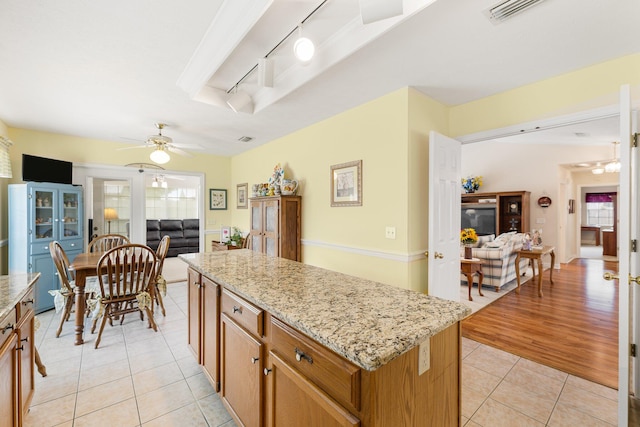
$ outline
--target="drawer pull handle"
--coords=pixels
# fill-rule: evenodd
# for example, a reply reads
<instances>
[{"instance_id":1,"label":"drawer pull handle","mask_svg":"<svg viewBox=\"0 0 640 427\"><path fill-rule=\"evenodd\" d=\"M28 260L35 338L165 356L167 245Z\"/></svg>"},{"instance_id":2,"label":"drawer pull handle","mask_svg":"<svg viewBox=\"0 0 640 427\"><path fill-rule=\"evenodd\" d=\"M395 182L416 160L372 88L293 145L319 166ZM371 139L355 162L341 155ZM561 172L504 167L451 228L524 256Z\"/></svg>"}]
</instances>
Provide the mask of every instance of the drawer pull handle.
<instances>
[{"instance_id":1,"label":"drawer pull handle","mask_svg":"<svg viewBox=\"0 0 640 427\"><path fill-rule=\"evenodd\" d=\"M242 314L242 307L233 306L233 313L239 312L238 313Z\"/></svg>"},{"instance_id":2,"label":"drawer pull handle","mask_svg":"<svg viewBox=\"0 0 640 427\"><path fill-rule=\"evenodd\" d=\"M23 305L32 304L34 303L34 299L28 299L30 300L26 300L22 302Z\"/></svg>"},{"instance_id":3,"label":"drawer pull handle","mask_svg":"<svg viewBox=\"0 0 640 427\"><path fill-rule=\"evenodd\" d=\"M15 349L21 351L24 350L24 346L19 346L21 347L18 347Z\"/></svg>"},{"instance_id":4,"label":"drawer pull handle","mask_svg":"<svg viewBox=\"0 0 640 427\"><path fill-rule=\"evenodd\" d=\"M29 338L30 337L25 337L27 338L24 338L20 341L23 342L28 342Z\"/></svg>"},{"instance_id":5,"label":"drawer pull handle","mask_svg":"<svg viewBox=\"0 0 640 427\"><path fill-rule=\"evenodd\" d=\"M252 357L251 360L252 364L254 364L259 361L259 358L256 358Z\"/></svg>"},{"instance_id":6,"label":"drawer pull handle","mask_svg":"<svg viewBox=\"0 0 640 427\"><path fill-rule=\"evenodd\" d=\"M9 330L13 330L14 329L14 325L10 324L6 325L2 330L2 334L6 334L4 333Z\"/></svg>"},{"instance_id":7,"label":"drawer pull handle","mask_svg":"<svg viewBox=\"0 0 640 427\"><path fill-rule=\"evenodd\" d=\"M265 376L268 376L271 371L272 373L272 369L264 368L264 370L263 371Z\"/></svg>"},{"instance_id":8,"label":"drawer pull handle","mask_svg":"<svg viewBox=\"0 0 640 427\"><path fill-rule=\"evenodd\" d=\"M308 363L313 364L313 360L312 357L306 354L297 348L295 348L296 358L297 361L299 362L303 359L307 361Z\"/></svg>"}]
</instances>

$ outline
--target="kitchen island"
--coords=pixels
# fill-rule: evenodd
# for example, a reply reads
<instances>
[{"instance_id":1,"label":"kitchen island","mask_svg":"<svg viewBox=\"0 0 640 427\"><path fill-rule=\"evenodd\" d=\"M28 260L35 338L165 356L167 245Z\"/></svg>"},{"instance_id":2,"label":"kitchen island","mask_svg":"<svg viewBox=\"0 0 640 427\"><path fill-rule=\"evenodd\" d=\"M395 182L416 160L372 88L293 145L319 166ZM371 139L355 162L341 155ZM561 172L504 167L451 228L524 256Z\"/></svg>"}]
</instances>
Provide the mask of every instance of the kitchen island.
<instances>
[{"instance_id":1,"label":"kitchen island","mask_svg":"<svg viewBox=\"0 0 640 427\"><path fill-rule=\"evenodd\" d=\"M460 320L470 313L470 309L458 303L280 258L271 257L248 250L179 255L189 266L189 343L205 372L220 394L225 406L240 425L253 426L299 425L376 426L455 426L460 424Z\"/></svg>"},{"instance_id":2,"label":"kitchen island","mask_svg":"<svg viewBox=\"0 0 640 427\"><path fill-rule=\"evenodd\" d=\"M14 426L21 426L23 418L28 410L34 391L35 384L34 377L34 365L36 351L34 345L34 286L41 273L19 273L0 276L0 378L2 378L2 387L0 387L0 412L3 418L1 425Z\"/></svg>"}]
</instances>

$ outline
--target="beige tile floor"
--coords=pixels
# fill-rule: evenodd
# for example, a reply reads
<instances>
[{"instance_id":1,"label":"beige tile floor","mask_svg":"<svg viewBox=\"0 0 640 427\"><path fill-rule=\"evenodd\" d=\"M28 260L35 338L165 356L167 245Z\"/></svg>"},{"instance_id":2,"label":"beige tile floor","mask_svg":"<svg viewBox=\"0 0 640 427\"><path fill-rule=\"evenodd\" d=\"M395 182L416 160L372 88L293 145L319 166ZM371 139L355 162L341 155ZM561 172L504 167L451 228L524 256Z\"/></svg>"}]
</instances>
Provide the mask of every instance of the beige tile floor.
<instances>
[{"instance_id":1,"label":"beige tile floor","mask_svg":"<svg viewBox=\"0 0 640 427\"><path fill-rule=\"evenodd\" d=\"M67 426L163 426L219 426L230 427L235 425L188 349L186 340L187 318L186 283L172 283L169 287L165 303L167 316L155 315L160 331L154 333L135 315L127 315L123 326L105 327L100 348L94 350L95 336L85 331L85 345L74 346L73 322L67 322L59 338L55 339L58 317L53 311L40 314L41 327L36 334L36 344L49 373L47 377L36 376L36 391L25 425L29 427ZM467 339L463 339L462 396L463 425L471 427L530 426L616 426L616 391L606 388Z\"/></svg>"}]
</instances>

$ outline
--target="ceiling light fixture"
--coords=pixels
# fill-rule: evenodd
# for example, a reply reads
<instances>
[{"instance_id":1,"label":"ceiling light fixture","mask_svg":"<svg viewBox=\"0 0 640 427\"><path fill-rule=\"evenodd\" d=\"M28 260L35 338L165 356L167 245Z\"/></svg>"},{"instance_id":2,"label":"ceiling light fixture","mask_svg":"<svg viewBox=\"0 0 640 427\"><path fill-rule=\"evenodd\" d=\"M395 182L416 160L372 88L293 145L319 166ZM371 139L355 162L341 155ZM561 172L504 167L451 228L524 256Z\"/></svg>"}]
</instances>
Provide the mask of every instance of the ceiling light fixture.
<instances>
[{"instance_id":1,"label":"ceiling light fixture","mask_svg":"<svg viewBox=\"0 0 640 427\"><path fill-rule=\"evenodd\" d=\"M231 94L249 75L256 70L260 70L260 75L258 76L259 84L264 87L273 87L273 63L264 62L260 65L262 60L266 60L284 43L296 32L301 32L302 25L306 23L328 0L324 0L313 10L295 27L288 33L262 58L237 81L234 86L226 90L227 94ZM313 56L315 52L315 47L309 38L301 37L294 44L294 55L306 64ZM302 58L310 57L306 61L297 56L299 51Z\"/></svg>"},{"instance_id":2,"label":"ceiling light fixture","mask_svg":"<svg viewBox=\"0 0 640 427\"><path fill-rule=\"evenodd\" d=\"M302 23L298 27L298 38L295 42L293 48L294 54L297 59L302 62L306 64L313 58L315 51L315 47L312 41L308 38L302 35Z\"/></svg>"},{"instance_id":3,"label":"ceiling light fixture","mask_svg":"<svg viewBox=\"0 0 640 427\"><path fill-rule=\"evenodd\" d=\"M164 150L164 146L160 145L150 154L150 159L154 162L159 164L163 164L167 163L170 159L170 157L168 153Z\"/></svg>"},{"instance_id":4,"label":"ceiling light fixture","mask_svg":"<svg viewBox=\"0 0 640 427\"><path fill-rule=\"evenodd\" d=\"M240 112L244 112L253 113L253 101L250 95L243 91L238 91L236 86L233 94L227 101L228 106L236 113Z\"/></svg>"},{"instance_id":5,"label":"ceiling light fixture","mask_svg":"<svg viewBox=\"0 0 640 427\"><path fill-rule=\"evenodd\" d=\"M612 161L606 164L604 168L606 173L619 173L621 168L621 164L618 160L616 150L616 148L619 143L620 142L614 141L613 144L613 151L614 153Z\"/></svg>"}]
</instances>

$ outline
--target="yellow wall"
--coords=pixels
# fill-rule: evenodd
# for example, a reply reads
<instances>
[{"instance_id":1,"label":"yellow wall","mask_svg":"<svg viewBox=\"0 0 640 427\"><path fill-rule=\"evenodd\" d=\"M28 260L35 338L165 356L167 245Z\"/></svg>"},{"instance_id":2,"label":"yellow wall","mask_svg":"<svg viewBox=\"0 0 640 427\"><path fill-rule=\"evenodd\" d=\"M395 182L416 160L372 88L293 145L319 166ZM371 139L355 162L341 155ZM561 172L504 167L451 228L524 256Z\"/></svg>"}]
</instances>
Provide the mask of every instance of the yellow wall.
<instances>
[{"instance_id":1,"label":"yellow wall","mask_svg":"<svg viewBox=\"0 0 640 427\"><path fill-rule=\"evenodd\" d=\"M8 222L7 215L8 195L8 188L6 184L10 181L6 178L0 178L0 274L8 274L8 248L7 244L8 236ZM5 123L0 120L0 136L9 137L8 133L8 129Z\"/></svg>"},{"instance_id":2,"label":"yellow wall","mask_svg":"<svg viewBox=\"0 0 640 427\"><path fill-rule=\"evenodd\" d=\"M451 108L450 113L451 126L450 131L454 137L491 129L496 129L537 119L546 118L612 105L617 105L619 89L622 84L640 85L640 54L634 54L558 76Z\"/></svg>"},{"instance_id":3,"label":"yellow wall","mask_svg":"<svg viewBox=\"0 0 640 427\"><path fill-rule=\"evenodd\" d=\"M76 163L101 164L123 166L129 163L148 163L149 150L118 150L118 148L131 147L131 145L108 141L91 139L15 128L8 128L8 134L14 144L10 151L12 160L13 178L9 182L14 183L21 182L22 173L21 166L22 153L70 161ZM212 211L208 210L209 199L208 188L230 188L231 168L231 158L202 154L198 154L193 157L185 157L172 154L170 162L163 166L168 170L179 171L201 172L205 174L205 187L203 191L205 195L205 229L216 228L221 224L228 224L231 220L231 210L218 210ZM210 242L214 237L217 241L218 235L206 235L205 247L207 251L211 248ZM6 202L1 212L6 212ZM6 191L5 185L2 191Z\"/></svg>"},{"instance_id":4,"label":"yellow wall","mask_svg":"<svg viewBox=\"0 0 640 427\"><path fill-rule=\"evenodd\" d=\"M413 89L404 88L235 157L232 161L233 187L240 183L248 182L250 190L253 183L266 182L275 164L280 163L285 167L285 177L300 180L299 194L303 197L302 214L303 262L403 287L426 291L426 276L420 278L420 273L424 273L424 261L410 262L411 251L426 249L426 229L427 171L425 167L429 130L435 128L446 133L446 107L428 99ZM359 207L330 207L330 166L355 160L363 160L363 205ZM249 210L234 210L232 222L246 233L249 227ZM385 239L386 226L396 226L396 240Z\"/></svg>"}]
</instances>

